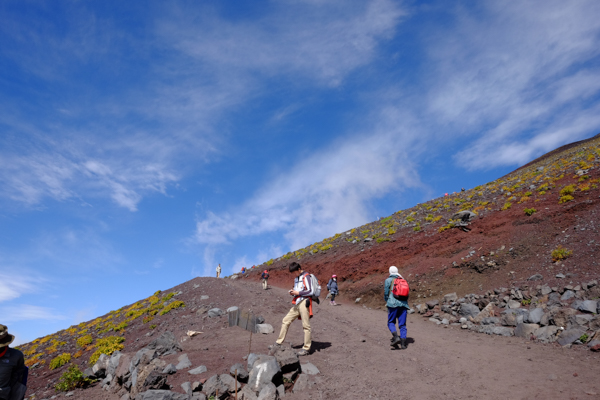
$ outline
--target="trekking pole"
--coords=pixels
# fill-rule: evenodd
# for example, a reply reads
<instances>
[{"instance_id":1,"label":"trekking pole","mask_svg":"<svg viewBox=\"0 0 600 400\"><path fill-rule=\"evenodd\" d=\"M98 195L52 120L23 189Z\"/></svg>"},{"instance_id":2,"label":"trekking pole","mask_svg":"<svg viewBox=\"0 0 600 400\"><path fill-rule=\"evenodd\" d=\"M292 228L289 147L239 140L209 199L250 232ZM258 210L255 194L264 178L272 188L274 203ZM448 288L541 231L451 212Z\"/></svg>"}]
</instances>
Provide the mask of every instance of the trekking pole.
<instances>
[{"instance_id":1,"label":"trekking pole","mask_svg":"<svg viewBox=\"0 0 600 400\"><path fill-rule=\"evenodd\" d=\"M235 400L237 400L238 399L237 394L237 383L238 371L236 368L235 373Z\"/></svg>"}]
</instances>

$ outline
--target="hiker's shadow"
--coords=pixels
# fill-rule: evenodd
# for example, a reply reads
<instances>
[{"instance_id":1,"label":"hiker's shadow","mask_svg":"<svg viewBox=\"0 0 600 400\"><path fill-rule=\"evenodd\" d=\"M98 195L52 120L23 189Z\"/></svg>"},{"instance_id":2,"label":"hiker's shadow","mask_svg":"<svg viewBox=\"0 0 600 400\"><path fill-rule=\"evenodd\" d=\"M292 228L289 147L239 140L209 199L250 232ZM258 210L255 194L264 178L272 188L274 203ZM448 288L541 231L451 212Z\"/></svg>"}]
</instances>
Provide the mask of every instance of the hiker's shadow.
<instances>
[{"instance_id":1,"label":"hiker's shadow","mask_svg":"<svg viewBox=\"0 0 600 400\"><path fill-rule=\"evenodd\" d=\"M321 342L313 341L311 345L311 353L315 352L319 352L332 346L331 342ZM293 346L293 348L300 348L304 346L302 345L296 345L298 346Z\"/></svg>"},{"instance_id":2,"label":"hiker's shadow","mask_svg":"<svg viewBox=\"0 0 600 400\"><path fill-rule=\"evenodd\" d=\"M409 344L415 343L415 340L412 338L411 337L407 337L406 339L406 343Z\"/></svg>"}]
</instances>

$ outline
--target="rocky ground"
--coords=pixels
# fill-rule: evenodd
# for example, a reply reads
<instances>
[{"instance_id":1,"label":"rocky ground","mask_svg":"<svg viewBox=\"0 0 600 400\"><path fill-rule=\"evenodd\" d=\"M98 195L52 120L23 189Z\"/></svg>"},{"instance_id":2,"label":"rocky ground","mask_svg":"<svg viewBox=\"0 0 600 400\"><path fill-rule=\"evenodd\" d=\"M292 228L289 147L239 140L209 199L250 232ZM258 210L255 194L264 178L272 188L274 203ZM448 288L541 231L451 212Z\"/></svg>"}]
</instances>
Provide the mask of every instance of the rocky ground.
<instances>
[{"instance_id":1,"label":"rocky ground","mask_svg":"<svg viewBox=\"0 0 600 400\"><path fill-rule=\"evenodd\" d=\"M300 363L312 363L320 372L306 377L303 391L293 393L290 386L284 396L289 399L583 399L600 397L600 383L596 380L600 372L600 354L589 351L585 345L563 348L557 344L544 344L520 337L485 335L457 326L435 325L417 314L408 315L409 344L406 350L390 350L385 312L350 303L335 307L324 303L316 308L313 320L313 354L301 358ZM246 364L248 352L268 354L268 345L273 343L290 300L285 289L273 288L263 292L255 282L199 278L173 289L184 292L179 295L191 304L181 309L173 318L163 321L152 336L142 335L138 342L133 337L126 340L123 354L132 357L164 332L172 331L182 350L158 358L161 370L168 364L178 365L184 353L191 365L167 376L167 384L172 386L172 391L184 394L182 384L202 381L218 374L228 374L234 363ZM252 307L255 312L263 314L265 322L274 325L276 333L253 335L250 346L250 333L238 327L227 328L227 316L210 318L205 313L198 314L191 305L195 298L199 305L210 301L212 307ZM59 376L40 369L32 380L30 395L34 391L37 398L61 398L65 395L43 387L49 381ZM124 393L103 390L100 383L88 389L76 389L69 398L81 399L121 399ZM302 329L299 321L293 324L287 339L297 351L302 345ZM208 371L194 376L188 372L204 364ZM190 338L185 333L188 329L197 329L205 333ZM198 302L202 295L210 297Z\"/></svg>"}]
</instances>

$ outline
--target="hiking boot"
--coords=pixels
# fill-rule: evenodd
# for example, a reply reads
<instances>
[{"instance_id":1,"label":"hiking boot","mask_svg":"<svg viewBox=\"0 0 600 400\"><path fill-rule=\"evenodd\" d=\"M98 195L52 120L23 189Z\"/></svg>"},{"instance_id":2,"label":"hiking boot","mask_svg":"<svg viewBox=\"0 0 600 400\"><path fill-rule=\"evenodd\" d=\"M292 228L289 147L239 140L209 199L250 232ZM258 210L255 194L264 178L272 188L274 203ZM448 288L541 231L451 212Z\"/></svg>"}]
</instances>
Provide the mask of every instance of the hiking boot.
<instances>
[{"instance_id":1,"label":"hiking boot","mask_svg":"<svg viewBox=\"0 0 600 400\"><path fill-rule=\"evenodd\" d=\"M333 307L334 303L333 301L332 301L330 301L330 305L332 305Z\"/></svg>"},{"instance_id":2,"label":"hiking boot","mask_svg":"<svg viewBox=\"0 0 600 400\"><path fill-rule=\"evenodd\" d=\"M332 303L335 307L337 304L334 300Z\"/></svg>"},{"instance_id":3,"label":"hiking boot","mask_svg":"<svg viewBox=\"0 0 600 400\"><path fill-rule=\"evenodd\" d=\"M401 340L400 338L401 349L405 349L407 348L407 344L406 343L407 339L406 338L402 338Z\"/></svg>"},{"instance_id":4,"label":"hiking boot","mask_svg":"<svg viewBox=\"0 0 600 400\"><path fill-rule=\"evenodd\" d=\"M299 356L304 356L309 355L309 351L307 350L303 349L296 354Z\"/></svg>"},{"instance_id":5,"label":"hiking boot","mask_svg":"<svg viewBox=\"0 0 600 400\"><path fill-rule=\"evenodd\" d=\"M395 333L394 331L393 336L391 343L392 346L396 346L397 344L401 343L401 339L400 338L396 332Z\"/></svg>"}]
</instances>

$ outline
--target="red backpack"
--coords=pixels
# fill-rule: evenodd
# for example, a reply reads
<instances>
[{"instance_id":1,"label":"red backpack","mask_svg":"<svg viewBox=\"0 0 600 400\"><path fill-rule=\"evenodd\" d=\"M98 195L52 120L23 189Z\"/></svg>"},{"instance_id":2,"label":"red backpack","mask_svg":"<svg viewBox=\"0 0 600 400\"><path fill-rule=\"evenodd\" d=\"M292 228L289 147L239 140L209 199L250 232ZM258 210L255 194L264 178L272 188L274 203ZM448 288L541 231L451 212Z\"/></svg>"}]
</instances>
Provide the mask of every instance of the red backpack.
<instances>
[{"instance_id":1,"label":"red backpack","mask_svg":"<svg viewBox=\"0 0 600 400\"><path fill-rule=\"evenodd\" d=\"M395 298L401 300L405 300L408 298L409 292L409 286L406 280L400 277L393 279L392 286L392 293Z\"/></svg>"}]
</instances>

